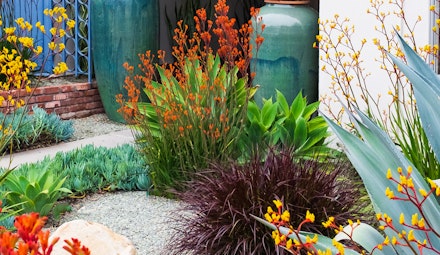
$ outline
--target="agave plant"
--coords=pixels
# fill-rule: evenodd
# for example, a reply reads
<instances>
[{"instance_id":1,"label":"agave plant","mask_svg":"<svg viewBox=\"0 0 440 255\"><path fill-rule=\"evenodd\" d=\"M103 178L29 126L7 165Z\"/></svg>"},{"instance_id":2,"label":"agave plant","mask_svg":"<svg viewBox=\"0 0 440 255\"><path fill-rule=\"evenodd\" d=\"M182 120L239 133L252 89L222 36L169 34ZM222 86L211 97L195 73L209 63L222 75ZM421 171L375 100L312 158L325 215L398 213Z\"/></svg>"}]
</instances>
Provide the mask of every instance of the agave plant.
<instances>
[{"instance_id":1,"label":"agave plant","mask_svg":"<svg viewBox=\"0 0 440 255\"><path fill-rule=\"evenodd\" d=\"M383 233L367 224L350 224L333 239L321 235L310 250L327 250L336 254L340 251L340 243L335 245L335 241L341 241L349 239L357 243L367 251L374 254L440 254L440 220L440 207L435 195L440 195L440 189L434 180L425 180L420 173L412 164L396 147L390 138L376 124L360 111L356 110L356 115L348 113L360 137L345 130L335 123L327 119L329 125L345 146L347 155L357 170L363 181L379 219ZM398 58L391 56L393 61L412 83L422 124L438 161L440 154L440 138L437 133L440 128L440 116L437 111L440 107L440 79L418 55L399 37L408 63L403 62ZM279 228L280 233L300 242L307 243L314 234L303 232L296 232L292 234L287 228ZM362 254L358 251L345 249L345 254ZM270 224L266 221L258 219L274 229L278 228L274 224ZM408 172L403 172L402 168L408 167ZM406 197L401 197L404 192L408 192Z\"/></svg>"},{"instance_id":2,"label":"agave plant","mask_svg":"<svg viewBox=\"0 0 440 255\"><path fill-rule=\"evenodd\" d=\"M54 207L57 201L61 198L64 193L71 193L71 191L63 187L63 184L67 177L56 176L51 172L46 169L33 169L33 171L29 171L26 176L22 175L17 175L15 171L7 176L4 182L4 190L1 196L5 198L7 204L18 208L15 209L22 209L24 213L37 212L43 216L48 215Z\"/></svg>"}]
</instances>

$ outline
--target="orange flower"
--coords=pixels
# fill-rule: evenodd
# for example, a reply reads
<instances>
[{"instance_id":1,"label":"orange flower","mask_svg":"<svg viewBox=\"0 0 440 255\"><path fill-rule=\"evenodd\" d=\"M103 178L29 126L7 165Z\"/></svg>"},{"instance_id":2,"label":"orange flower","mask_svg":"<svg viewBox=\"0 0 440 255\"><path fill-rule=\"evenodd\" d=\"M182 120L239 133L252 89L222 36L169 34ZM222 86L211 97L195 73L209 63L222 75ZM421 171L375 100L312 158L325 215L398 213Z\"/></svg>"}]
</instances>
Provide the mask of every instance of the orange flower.
<instances>
[{"instance_id":1,"label":"orange flower","mask_svg":"<svg viewBox=\"0 0 440 255\"><path fill-rule=\"evenodd\" d=\"M47 218L48 217L39 217L39 214L34 212L35 213L25 214L21 215L17 217L16 218L14 225L16 227L19 237L25 242L36 242L38 239L37 235L41 230L46 222Z\"/></svg>"},{"instance_id":2,"label":"orange flower","mask_svg":"<svg viewBox=\"0 0 440 255\"><path fill-rule=\"evenodd\" d=\"M6 232L5 232L0 235L0 240L1 254L14 254L13 251L19 238L19 237L16 233Z\"/></svg>"},{"instance_id":3,"label":"orange flower","mask_svg":"<svg viewBox=\"0 0 440 255\"><path fill-rule=\"evenodd\" d=\"M37 236L38 236L38 239L41 246L41 248L44 252L44 254L51 254L54 245L59 241L59 237L54 238L50 244L48 242L50 234L51 233L47 230L45 231L40 231Z\"/></svg>"},{"instance_id":4,"label":"orange flower","mask_svg":"<svg viewBox=\"0 0 440 255\"><path fill-rule=\"evenodd\" d=\"M72 255L89 255L91 254L89 249L87 247L83 246L81 246L81 242L78 239L72 238L70 242L70 240L65 240L66 246L63 246L63 250L64 249L70 253Z\"/></svg>"}]
</instances>

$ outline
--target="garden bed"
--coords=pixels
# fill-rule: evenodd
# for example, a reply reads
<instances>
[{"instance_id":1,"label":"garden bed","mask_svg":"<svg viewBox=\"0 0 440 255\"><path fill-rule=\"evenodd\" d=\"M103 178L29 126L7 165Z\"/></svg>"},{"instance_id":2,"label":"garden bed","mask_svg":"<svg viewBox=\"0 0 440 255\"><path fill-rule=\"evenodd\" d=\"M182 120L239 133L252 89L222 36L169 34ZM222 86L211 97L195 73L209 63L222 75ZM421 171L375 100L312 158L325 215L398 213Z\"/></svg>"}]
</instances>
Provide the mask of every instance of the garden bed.
<instances>
[{"instance_id":1,"label":"garden bed","mask_svg":"<svg viewBox=\"0 0 440 255\"><path fill-rule=\"evenodd\" d=\"M28 102L30 109L34 106L37 106L44 109L49 113L54 112L59 115L61 119L81 118L104 112L96 82L97 81L88 82L86 78L64 77L57 77L59 78L46 79L37 87L32 89L33 91L32 95ZM26 93L24 89L11 91L9 92L14 98L25 97L27 100L29 96ZM1 95L8 95L4 91Z\"/></svg>"}]
</instances>

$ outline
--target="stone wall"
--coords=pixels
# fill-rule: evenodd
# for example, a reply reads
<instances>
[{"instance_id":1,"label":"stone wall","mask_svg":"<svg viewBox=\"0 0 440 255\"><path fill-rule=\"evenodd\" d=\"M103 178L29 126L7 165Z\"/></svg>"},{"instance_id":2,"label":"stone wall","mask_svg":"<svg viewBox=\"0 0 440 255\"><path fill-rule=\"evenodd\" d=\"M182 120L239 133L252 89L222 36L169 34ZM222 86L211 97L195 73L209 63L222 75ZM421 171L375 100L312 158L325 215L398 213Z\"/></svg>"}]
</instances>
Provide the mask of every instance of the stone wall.
<instances>
[{"instance_id":1,"label":"stone wall","mask_svg":"<svg viewBox=\"0 0 440 255\"><path fill-rule=\"evenodd\" d=\"M29 99L28 104L31 108L36 105L44 109L49 113L55 112L57 114L63 119L82 118L95 114L104 112L96 83L81 82L81 83L62 84L35 88L31 97L27 96L25 97ZM20 96L26 95L24 90L11 91L11 95L16 98Z\"/></svg>"}]
</instances>

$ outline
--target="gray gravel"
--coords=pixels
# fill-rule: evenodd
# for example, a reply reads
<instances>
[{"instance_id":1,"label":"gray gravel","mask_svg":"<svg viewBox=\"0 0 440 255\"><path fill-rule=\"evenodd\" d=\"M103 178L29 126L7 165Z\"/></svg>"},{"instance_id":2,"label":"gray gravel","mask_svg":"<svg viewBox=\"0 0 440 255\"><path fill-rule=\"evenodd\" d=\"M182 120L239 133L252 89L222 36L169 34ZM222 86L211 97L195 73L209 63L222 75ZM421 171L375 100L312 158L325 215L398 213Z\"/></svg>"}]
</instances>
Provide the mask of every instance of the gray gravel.
<instances>
[{"instance_id":1,"label":"gray gravel","mask_svg":"<svg viewBox=\"0 0 440 255\"><path fill-rule=\"evenodd\" d=\"M83 118L76 119L72 119L74 130L75 130L73 136L68 141L73 141L77 140L109 133L114 131L118 131L123 130L128 128L127 125L109 120L105 114L96 114L91 116Z\"/></svg>"},{"instance_id":2,"label":"gray gravel","mask_svg":"<svg viewBox=\"0 0 440 255\"><path fill-rule=\"evenodd\" d=\"M176 226L170 218L175 217L177 213L181 213L182 204L178 201L155 196L148 196L145 192L138 191L134 192L118 192L98 194L91 195L74 203L72 212L65 214L62 218L60 224L71 220L80 219L99 223L105 225L115 232L124 236L131 240L135 246L139 255L161 255L169 254L165 247L171 242L170 237L174 232Z\"/></svg>"},{"instance_id":3,"label":"gray gravel","mask_svg":"<svg viewBox=\"0 0 440 255\"><path fill-rule=\"evenodd\" d=\"M152 196L148 196L145 191L139 191L137 192L117 192L97 194L90 195L85 198L75 200L72 204L73 210L63 216L55 226L58 226L65 222L77 219L81 219L99 223L108 227L117 233L125 236L131 240L135 246L139 255L153 255L170 254L164 247L171 242L170 238L176 225L170 218L182 213L182 206L181 202L160 197ZM107 118L105 114L98 114L85 118L72 120L75 130L74 136L70 139L71 141L99 135L128 128L122 124L111 121Z\"/></svg>"}]
</instances>

